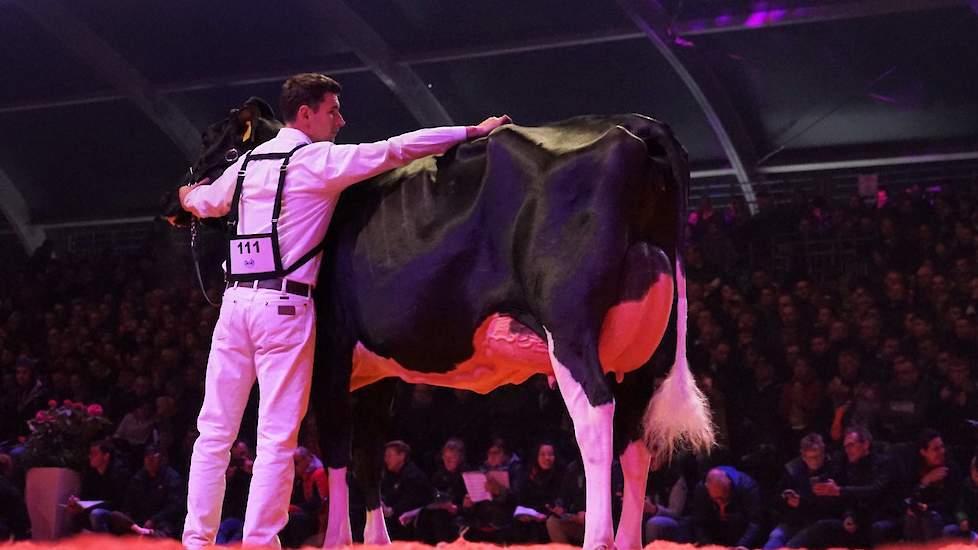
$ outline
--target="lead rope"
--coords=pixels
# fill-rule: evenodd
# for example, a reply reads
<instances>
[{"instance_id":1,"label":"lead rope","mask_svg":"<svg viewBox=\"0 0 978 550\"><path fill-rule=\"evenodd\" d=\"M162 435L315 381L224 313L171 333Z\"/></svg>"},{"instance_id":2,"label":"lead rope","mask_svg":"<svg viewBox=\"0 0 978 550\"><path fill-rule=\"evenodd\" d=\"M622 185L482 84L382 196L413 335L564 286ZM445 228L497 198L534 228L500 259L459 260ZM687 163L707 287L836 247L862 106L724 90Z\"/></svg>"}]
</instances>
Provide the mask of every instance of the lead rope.
<instances>
[{"instance_id":1,"label":"lead rope","mask_svg":"<svg viewBox=\"0 0 978 550\"><path fill-rule=\"evenodd\" d=\"M196 216L192 216L190 226L190 248L198 284L206 301L212 306L216 308L220 308L220 302L216 303L210 299L203 281L198 254L199 220ZM192 165L189 170L190 176L190 180L194 182L194 171Z\"/></svg>"}]
</instances>

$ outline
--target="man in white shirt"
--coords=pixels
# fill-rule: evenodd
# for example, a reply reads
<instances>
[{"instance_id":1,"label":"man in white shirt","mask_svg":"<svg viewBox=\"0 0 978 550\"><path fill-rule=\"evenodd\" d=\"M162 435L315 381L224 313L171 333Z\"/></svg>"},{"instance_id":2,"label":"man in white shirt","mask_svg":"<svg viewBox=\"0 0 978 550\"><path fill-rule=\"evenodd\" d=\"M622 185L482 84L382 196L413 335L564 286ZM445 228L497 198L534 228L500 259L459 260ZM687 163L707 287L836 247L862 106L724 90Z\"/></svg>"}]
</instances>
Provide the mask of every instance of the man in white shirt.
<instances>
[{"instance_id":1,"label":"man in white shirt","mask_svg":"<svg viewBox=\"0 0 978 550\"><path fill-rule=\"evenodd\" d=\"M257 378L260 393L257 449L244 526L244 545L279 545L277 534L285 525L294 472L292 461L300 424L308 404L315 335L315 314L311 298L321 262L319 248L341 191L355 183L429 155L440 154L461 141L485 136L508 121L508 117L490 117L477 126L434 128L412 132L371 144L336 145L332 142L345 123L339 105L340 84L324 75L309 73L292 76L283 84L280 108L286 127L275 137L236 162L211 184L180 188L181 206L198 217L229 216L233 228L225 267L229 281L214 332L206 374L205 397L198 420L199 437L195 443L189 476L188 511L182 543L190 549L214 544L225 487L224 476L250 390Z\"/></svg>"}]
</instances>

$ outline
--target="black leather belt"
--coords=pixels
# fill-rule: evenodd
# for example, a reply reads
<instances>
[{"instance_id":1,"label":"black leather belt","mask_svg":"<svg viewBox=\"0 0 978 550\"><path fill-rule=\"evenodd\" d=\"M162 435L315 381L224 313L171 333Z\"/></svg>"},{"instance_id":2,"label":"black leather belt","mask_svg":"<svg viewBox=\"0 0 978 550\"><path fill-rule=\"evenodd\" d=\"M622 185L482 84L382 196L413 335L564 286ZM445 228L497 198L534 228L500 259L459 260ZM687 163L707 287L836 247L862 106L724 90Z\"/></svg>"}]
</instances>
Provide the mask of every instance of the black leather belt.
<instances>
[{"instance_id":1,"label":"black leather belt","mask_svg":"<svg viewBox=\"0 0 978 550\"><path fill-rule=\"evenodd\" d=\"M310 297L311 286L307 284L281 278L273 278L254 281L244 281L228 282L225 288L236 287L240 288L269 289L283 291L290 294L306 297Z\"/></svg>"}]
</instances>

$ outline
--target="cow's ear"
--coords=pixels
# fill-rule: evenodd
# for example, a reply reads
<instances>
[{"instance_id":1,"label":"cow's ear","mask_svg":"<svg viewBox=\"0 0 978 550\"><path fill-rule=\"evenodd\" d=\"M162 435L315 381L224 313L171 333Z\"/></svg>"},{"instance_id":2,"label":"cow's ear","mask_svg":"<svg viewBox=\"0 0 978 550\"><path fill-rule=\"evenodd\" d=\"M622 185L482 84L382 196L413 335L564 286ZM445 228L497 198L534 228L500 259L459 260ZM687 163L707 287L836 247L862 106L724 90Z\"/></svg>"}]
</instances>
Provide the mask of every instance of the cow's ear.
<instances>
[{"instance_id":1,"label":"cow's ear","mask_svg":"<svg viewBox=\"0 0 978 550\"><path fill-rule=\"evenodd\" d=\"M259 111L257 107L253 105L245 105L240 111L238 115L238 122L245 128L241 138L242 143L254 140L255 136L254 127L255 127L255 123L259 118Z\"/></svg>"}]
</instances>

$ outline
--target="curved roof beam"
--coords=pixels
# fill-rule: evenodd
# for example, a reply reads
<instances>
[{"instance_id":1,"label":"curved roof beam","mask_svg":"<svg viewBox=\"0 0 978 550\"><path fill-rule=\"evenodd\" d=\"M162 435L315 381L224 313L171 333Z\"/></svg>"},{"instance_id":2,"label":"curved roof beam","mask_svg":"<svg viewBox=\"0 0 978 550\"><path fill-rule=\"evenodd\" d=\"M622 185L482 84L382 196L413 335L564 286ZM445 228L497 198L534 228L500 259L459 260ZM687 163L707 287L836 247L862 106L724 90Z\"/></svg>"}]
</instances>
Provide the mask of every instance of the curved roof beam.
<instances>
[{"instance_id":1,"label":"curved roof beam","mask_svg":"<svg viewBox=\"0 0 978 550\"><path fill-rule=\"evenodd\" d=\"M29 256L47 239L44 229L30 223L29 209L27 203L13 182L4 170L0 167L0 210L14 230Z\"/></svg>"},{"instance_id":2,"label":"curved roof beam","mask_svg":"<svg viewBox=\"0 0 978 550\"><path fill-rule=\"evenodd\" d=\"M675 21L672 26L674 33L684 37L707 34L755 30L777 26L798 25L963 6L970 2L978 13L978 0L855 0L850 3L780 9L773 8L756 12L720 15L710 18ZM634 40L647 37L644 33L629 27L608 29L592 32L533 37L493 44L443 50L400 53L396 59L408 66L480 58ZM292 74L279 71L224 75L156 85L158 93L168 94L283 81ZM18 112L75 105L83 105L117 100L123 98L120 94L103 91L77 96L11 102L0 105L0 113ZM332 75L365 72L371 70L366 66L343 64L316 69ZM1 5L15 0L0 0Z\"/></svg>"},{"instance_id":3,"label":"curved roof beam","mask_svg":"<svg viewBox=\"0 0 978 550\"><path fill-rule=\"evenodd\" d=\"M57 0L13 0L19 7L49 33L63 42L67 49L92 68L143 111L174 143L188 161L194 159L199 151L199 131L173 102L157 93L148 80L121 54L97 35L93 30L71 13Z\"/></svg>"},{"instance_id":4,"label":"curved roof beam","mask_svg":"<svg viewBox=\"0 0 978 550\"><path fill-rule=\"evenodd\" d=\"M395 95L407 108L418 122L425 126L435 126L452 125L453 121L447 111L414 70L407 64L397 61L395 53L376 31L342 0L304 0L308 10L323 22L329 31L341 38L352 49L354 53Z\"/></svg>"},{"instance_id":5,"label":"curved roof beam","mask_svg":"<svg viewBox=\"0 0 978 550\"><path fill-rule=\"evenodd\" d=\"M700 58L694 48L679 46L669 31L670 19L668 14L657 0L618 0L619 4L628 16L648 38L667 61L686 86L704 113L720 144L735 174L741 190L752 213L756 210L756 200L752 183L756 176L756 154L752 143L737 112L707 63Z\"/></svg>"}]
</instances>

